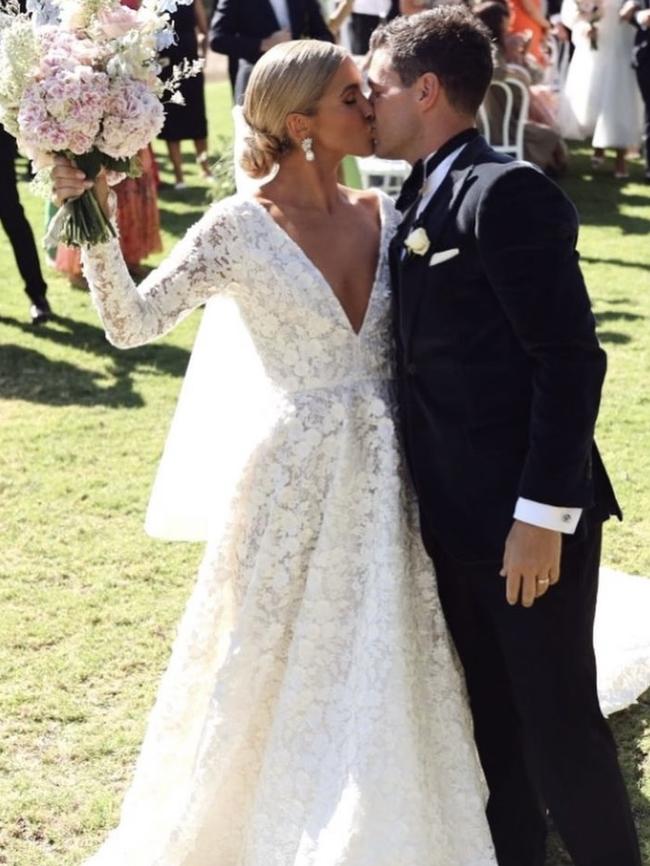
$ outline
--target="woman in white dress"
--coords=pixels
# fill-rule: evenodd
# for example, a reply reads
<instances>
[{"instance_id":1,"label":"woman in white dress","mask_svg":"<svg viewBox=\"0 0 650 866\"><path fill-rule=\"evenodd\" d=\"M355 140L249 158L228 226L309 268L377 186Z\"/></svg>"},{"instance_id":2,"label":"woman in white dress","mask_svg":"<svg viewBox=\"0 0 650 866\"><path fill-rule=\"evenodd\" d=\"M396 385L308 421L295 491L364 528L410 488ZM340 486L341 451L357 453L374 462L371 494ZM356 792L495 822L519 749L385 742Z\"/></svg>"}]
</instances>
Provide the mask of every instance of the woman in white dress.
<instances>
[{"instance_id":1,"label":"woman in white dress","mask_svg":"<svg viewBox=\"0 0 650 866\"><path fill-rule=\"evenodd\" d=\"M323 42L295 42L274 48L255 66L244 111L252 131L243 163L252 176L264 177L277 162L279 172L254 195L238 195L213 206L158 269L136 289L115 241L83 251L86 276L111 343L125 348L145 343L170 330L189 311L219 294L235 302L268 385L253 445L226 503L215 487L211 507L225 516L213 531L158 694L119 826L89 863L100 866L496 866L485 813L484 792L462 680L447 636L431 566L421 544L414 505L397 440L392 377L390 302L387 246L399 220L390 199L372 192L356 192L336 185L338 167L345 153L371 154L370 107L360 92L360 74L343 50ZM63 159L54 170L58 200L77 195L90 184ZM100 180L95 187L102 206L108 208L106 184Z\"/></svg>"},{"instance_id":2,"label":"woman in white dress","mask_svg":"<svg viewBox=\"0 0 650 866\"><path fill-rule=\"evenodd\" d=\"M603 164L606 149L615 149L615 177L623 179L627 177L626 152L639 147L642 127L642 108L632 64L634 36L634 29L619 18L620 0L563 0L562 21L571 30L575 51L570 64L560 111L560 123L564 137L579 139L592 138L594 168Z\"/></svg>"}]
</instances>

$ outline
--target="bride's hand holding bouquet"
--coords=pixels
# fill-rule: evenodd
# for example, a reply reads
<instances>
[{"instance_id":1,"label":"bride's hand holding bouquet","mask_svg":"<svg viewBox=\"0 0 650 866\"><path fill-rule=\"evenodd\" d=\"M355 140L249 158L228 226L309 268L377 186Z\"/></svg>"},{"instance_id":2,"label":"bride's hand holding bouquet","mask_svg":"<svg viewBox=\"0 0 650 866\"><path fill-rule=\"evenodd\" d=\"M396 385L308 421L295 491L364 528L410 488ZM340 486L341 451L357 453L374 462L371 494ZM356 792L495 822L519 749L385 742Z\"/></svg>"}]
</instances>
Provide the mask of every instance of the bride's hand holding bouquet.
<instances>
[{"instance_id":1,"label":"bride's hand holding bouquet","mask_svg":"<svg viewBox=\"0 0 650 866\"><path fill-rule=\"evenodd\" d=\"M90 179L77 165L65 156L56 155L51 171L52 191L52 199L55 204L60 207L66 203L80 198L88 192L92 193L101 211L107 219L111 218L109 203L109 187L106 170L101 169L94 179Z\"/></svg>"},{"instance_id":2,"label":"bride's hand holding bouquet","mask_svg":"<svg viewBox=\"0 0 650 866\"><path fill-rule=\"evenodd\" d=\"M31 159L36 170L41 170L42 187L49 187L49 174L57 154L74 163L90 182L105 168L113 180L140 173L136 154L154 139L164 123L163 98L166 92L173 101L181 101L177 88L183 78L198 73L201 61L179 67L164 85L159 79L158 53L176 40L169 14L191 0L144 0L137 11L122 5L119 0L54 0L59 9L59 25L35 26L30 17L21 12L16 0L8 0L0 14L0 122L17 140L20 150ZM115 233L91 186L86 185L77 196L68 196L50 229L48 242L75 245L103 243Z\"/></svg>"}]
</instances>

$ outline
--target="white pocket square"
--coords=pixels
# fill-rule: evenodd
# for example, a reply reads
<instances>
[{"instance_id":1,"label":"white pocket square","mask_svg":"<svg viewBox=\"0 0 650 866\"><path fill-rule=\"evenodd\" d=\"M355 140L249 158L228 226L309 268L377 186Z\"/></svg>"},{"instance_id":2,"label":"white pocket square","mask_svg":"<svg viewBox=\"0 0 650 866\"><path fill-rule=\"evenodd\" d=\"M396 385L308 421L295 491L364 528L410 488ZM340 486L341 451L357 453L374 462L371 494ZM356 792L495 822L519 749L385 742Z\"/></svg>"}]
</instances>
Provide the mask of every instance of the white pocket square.
<instances>
[{"instance_id":1,"label":"white pocket square","mask_svg":"<svg viewBox=\"0 0 650 866\"><path fill-rule=\"evenodd\" d=\"M435 266L451 259L458 255L460 251L458 248L452 248L447 250L435 252L432 256L429 262L429 266Z\"/></svg>"}]
</instances>

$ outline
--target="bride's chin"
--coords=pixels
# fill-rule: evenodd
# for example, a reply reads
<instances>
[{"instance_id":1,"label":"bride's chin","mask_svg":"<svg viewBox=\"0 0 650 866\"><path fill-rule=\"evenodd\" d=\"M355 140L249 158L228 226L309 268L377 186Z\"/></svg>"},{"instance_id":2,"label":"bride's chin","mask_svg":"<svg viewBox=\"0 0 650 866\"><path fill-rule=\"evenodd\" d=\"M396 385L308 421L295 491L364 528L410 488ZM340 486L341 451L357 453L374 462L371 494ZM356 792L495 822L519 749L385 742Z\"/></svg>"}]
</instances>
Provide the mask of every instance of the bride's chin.
<instances>
[{"instance_id":1,"label":"bride's chin","mask_svg":"<svg viewBox=\"0 0 650 866\"><path fill-rule=\"evenodd\" d=\"M374 145L372 142L368 142L365 146L359 146L355 148L350 150L350 155L355 156L361 157L365 157L370 156L374 154Z\"/></svg>"}]
</instances>

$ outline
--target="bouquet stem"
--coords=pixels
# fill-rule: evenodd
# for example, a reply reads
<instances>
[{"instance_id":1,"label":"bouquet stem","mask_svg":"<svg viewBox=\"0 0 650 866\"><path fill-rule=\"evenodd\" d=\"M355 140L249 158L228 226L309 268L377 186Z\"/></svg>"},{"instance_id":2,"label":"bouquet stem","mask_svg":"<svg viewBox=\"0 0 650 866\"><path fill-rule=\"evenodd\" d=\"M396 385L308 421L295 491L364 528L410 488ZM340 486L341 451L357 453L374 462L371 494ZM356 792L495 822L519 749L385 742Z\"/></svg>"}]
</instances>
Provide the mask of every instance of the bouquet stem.
<instances>
[{"instance_id":1,"label":"bouquet stem","mask_svg":"<svg viewBox=\"0 0 650 866\"><path fill-rule=\"evenodd\" d=\"M117 236L113 226L104 213L97 200L93 190L87 190L78 198L66 202L62 208L63 214L60 223L60 232L58 240L68 246L91 246L106 242Z\"/></svg>"}]
</instances>

